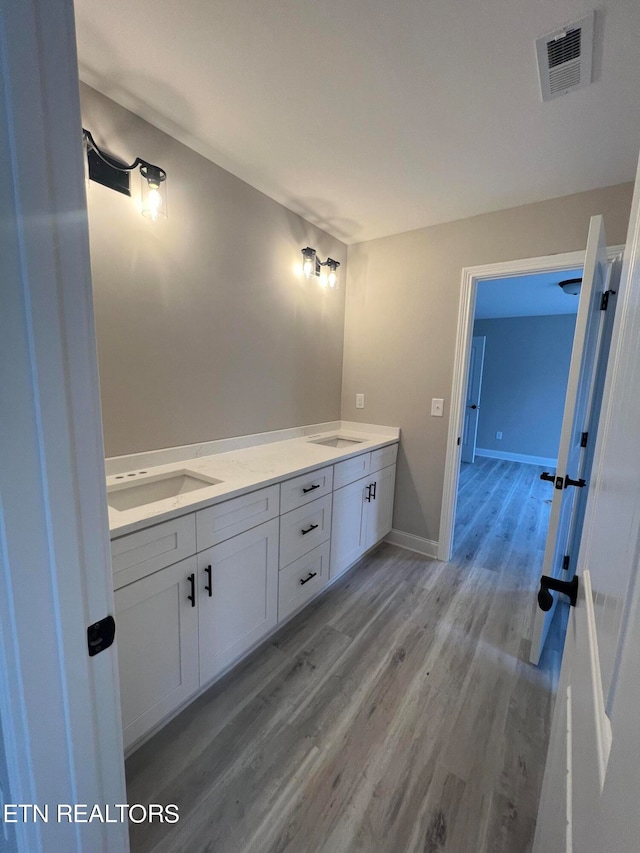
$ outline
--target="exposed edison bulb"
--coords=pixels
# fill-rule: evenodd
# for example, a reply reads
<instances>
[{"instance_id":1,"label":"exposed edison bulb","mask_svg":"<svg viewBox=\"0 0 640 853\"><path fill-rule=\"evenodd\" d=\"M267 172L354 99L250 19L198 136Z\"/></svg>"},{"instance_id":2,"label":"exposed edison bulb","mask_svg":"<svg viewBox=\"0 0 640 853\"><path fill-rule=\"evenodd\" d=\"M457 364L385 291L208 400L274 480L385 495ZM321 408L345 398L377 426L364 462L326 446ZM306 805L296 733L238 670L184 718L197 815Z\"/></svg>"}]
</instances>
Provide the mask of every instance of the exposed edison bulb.
<instances>
[{"instance_id":1,"label":"exposed edison bulb","mask_svg":"<svg viewBox=\"0 0 640 853\"><path fill-rule=\"evenodd\" d=\"M328 257L326 264L328 266L329 270L327 277L327 283L330 288L335 289L338 287L338 277L337 270L340 264L336 261Z\"/></svg>"},{"instance_id":2,"label":"exposed edison bulb","mask_svg":"<svg viewBox=\"0 0 640 853\"><path fill-rule=\"evenodd\" d=\"M162 206L162 198L157 188L151 188L147 195L147 202L148 206L147 211L147 215L154 221L156 221Z\"/></svg>"},{"instance_id":3,"label":"exposed edison bulb","mask_svg":"<svg viewBox=\"0 0 640 853\"><path fill-rule=\"evenodd\" d=\"M306 278L310 278L311 276L316 274L317 264L315 250L310 247L301 250L303 257L303 272Z\"/></svg>"},{"instance_id":4,"label":"exposed edison bulb","mask_svg":"<svg viewBox=\"0 0 640 853\"><path fill-rule=\"evenodd\" d=\"M141 187L141 200L142 214L153 221L157 221L161 218L167 218L166 189L165 173L158 168L148 165L144 165L141 169L142 182Z\"/></svg>"}]
</instances>

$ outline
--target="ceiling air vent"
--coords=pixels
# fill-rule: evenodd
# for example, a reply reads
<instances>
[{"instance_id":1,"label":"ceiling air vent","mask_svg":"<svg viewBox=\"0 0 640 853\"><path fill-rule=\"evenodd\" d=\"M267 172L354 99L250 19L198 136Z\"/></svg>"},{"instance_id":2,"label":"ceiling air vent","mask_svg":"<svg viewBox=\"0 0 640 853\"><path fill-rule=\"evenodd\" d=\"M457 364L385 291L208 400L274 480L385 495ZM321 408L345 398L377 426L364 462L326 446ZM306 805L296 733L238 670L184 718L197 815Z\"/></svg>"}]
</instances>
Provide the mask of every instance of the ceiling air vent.
<instances>
[{"instance_id":1,"label":"ceiling air vent","mask_svg":"<svg viewBox=\"0 0 640 853\"><path fill-rule=\"evenodd\" d=\"M591 13L583 18L536 40L536 45L543 102L586 86L591 83L594 22L595 12Z\"/></svg>"}]
</instances>

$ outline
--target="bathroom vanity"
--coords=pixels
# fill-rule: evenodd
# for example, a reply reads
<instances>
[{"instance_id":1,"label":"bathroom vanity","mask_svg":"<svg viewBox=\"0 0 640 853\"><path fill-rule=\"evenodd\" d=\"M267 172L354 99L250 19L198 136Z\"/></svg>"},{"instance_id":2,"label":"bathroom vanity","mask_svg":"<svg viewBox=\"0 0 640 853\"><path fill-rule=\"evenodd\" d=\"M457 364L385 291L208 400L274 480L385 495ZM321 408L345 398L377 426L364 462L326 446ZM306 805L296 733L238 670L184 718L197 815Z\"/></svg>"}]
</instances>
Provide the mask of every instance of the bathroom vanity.
<instances>
[{"instance_id":1,"label":"bathroom vanity","mask_svg":"<svg viewBox=\"0 0 640 853\"><path fill-rule=\"evenodd\" d=\"M130 750L212 683L348 569L391 530L399 429L340 422L107 460L107 479L123 726L125 747Z\"/></svg>"}]
</instances>

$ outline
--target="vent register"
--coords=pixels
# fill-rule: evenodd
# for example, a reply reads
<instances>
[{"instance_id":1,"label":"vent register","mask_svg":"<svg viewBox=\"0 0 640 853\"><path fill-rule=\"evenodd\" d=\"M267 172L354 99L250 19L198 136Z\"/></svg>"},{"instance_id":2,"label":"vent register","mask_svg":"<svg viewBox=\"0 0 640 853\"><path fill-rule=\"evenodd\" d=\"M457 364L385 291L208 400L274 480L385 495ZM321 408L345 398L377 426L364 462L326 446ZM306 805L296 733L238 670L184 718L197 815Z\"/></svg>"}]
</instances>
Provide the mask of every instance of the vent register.
<instances>
[{"instance_id":1,"label":"vent register","mask_svg":"<svg viewBox=\"0 0 640 853\"><path fill-rule=\"evenodd\" d=\"M591 13L583 18L536 40L536 45L541 87L543 101L550 100L591 84L594 23L595 12Z\"/></svg>"}]
</instances>

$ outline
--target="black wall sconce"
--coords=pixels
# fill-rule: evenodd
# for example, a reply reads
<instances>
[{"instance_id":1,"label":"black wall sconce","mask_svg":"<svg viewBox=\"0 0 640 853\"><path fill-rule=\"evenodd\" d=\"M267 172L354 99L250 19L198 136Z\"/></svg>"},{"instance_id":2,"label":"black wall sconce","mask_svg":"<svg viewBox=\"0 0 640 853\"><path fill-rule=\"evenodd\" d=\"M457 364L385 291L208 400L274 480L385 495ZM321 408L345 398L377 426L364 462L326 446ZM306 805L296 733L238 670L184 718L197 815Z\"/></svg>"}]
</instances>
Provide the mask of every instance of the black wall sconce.
<instances>
[{"instance_id":1,"label":"black wall sconce","mask_svg":"<svg viewBox=\"0 0 640 853\"><path fill-rule=\"evenodd\" d=\"M338 289L338 279L337 270L340 265L340 263L330 258L323 262L318 259L316 250L310 247L302 248L303 262L303 272L308 279L313 275L321 277L321 267L326 266L329 271L325 280L321 280L321 284L334 289Z\"/></svg>"},{"instance_id":2,"label":"black wall sconce","mask_svg":"<svg viewBox=\"0 0 640 853\"><path fill-rule=\"evenodd\" d=\"M98 147L89 131L83 128L83 141L86 152L89 179L131 197L130 177L132 172L139 168L141 176L141 192L142 214L154 221L167 217L166 171L139 158L129 165L104 152Z\"/></svg>"}]
</instances>

